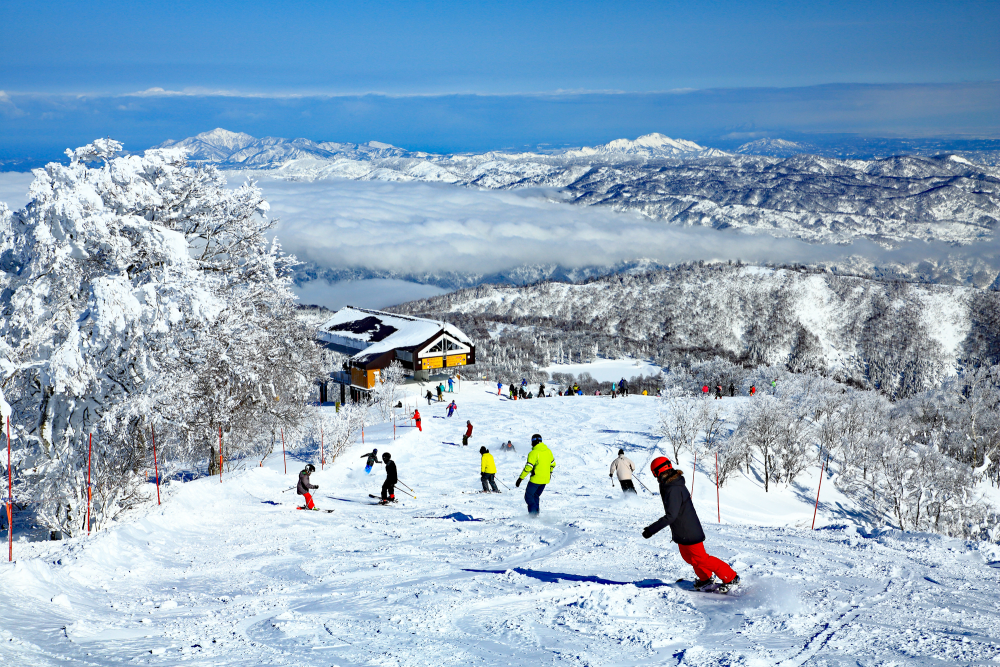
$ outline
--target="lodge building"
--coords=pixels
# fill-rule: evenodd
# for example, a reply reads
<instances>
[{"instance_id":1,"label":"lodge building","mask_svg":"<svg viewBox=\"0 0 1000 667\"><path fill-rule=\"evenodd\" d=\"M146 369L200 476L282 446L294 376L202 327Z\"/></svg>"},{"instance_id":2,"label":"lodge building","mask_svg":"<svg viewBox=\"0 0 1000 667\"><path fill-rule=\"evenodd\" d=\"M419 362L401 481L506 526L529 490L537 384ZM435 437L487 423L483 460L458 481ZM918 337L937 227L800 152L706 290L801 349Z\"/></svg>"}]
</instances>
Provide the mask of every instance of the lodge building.
<instances>
[{"instance_id":1,"label":"lodge building","mask_svg":"<svg viewBox=\"0 0 1000 667\"><path fill-rule=\"evenodd\" d=\"M470 338L454 326L445 322L347 306L338 311L332 318L318 328L317 338L332 350L346 354L350 357L343 372L333 373L333 380L341 385L341 401L349 388L353 400L360 400L375 387L379 380L381 371L395 361L418 379L428 379L432 370L475 365L475 347Z\"/></svg>"}]
</instances>

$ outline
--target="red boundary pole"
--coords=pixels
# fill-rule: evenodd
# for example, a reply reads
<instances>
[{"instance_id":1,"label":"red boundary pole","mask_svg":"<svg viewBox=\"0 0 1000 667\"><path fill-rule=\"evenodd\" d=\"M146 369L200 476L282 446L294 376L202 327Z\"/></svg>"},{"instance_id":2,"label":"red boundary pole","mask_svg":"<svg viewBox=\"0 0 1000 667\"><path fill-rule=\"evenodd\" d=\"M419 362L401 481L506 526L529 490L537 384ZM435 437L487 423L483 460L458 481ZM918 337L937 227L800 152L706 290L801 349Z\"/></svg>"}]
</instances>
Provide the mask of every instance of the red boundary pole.
<instances>
[{"instance_id":1,"label":"red boundary pole","mask_svg":"<svg viewBox=\"0 0 1000 667\"><path fill-rule=\"evenodd\" d=\"M285 450L285 445L283 435L283 427L281 430L281 438L283 451L284 473L287 474L287 460Z\"/></svg>"},{"instance_id":2,"label":"red boundary pole","mask_svg":"<svg viewBox=\"0 0 1000 667\"><path fill-rule=\"evenodd\" d=\"M823 475L825 471L825 463L828 462L829 456L823 462L821 466L821 473L818 486L817 493L816 502L814 508L814 516L812 521L812 525L811 529L814 530L815 528L815 522L818 510L818 503L822 481Z\"/></svg>"},{"instance_id":3,"label":"red boundary pole","mask_svg":"<svg viewBox=\"0 0 1000 667\"><path fill-rule=\"evenodd\" d=\"M88 461L87 484L88 505L87 506L87 531L89 536L91 530L91 510L92 498L91 475L92 445L92 432L88 437Z\"/></svg>"},{"instance_id":4,"label":"red boundary pole","mask_svg":"<svg viewBox=\"0 0 1000 667\"><path fill-rule=\"evenodd\" d=\"M219 467L220 485L222 482L223 456L223 439L222 428L220 425L219 430L219 438L220 442L219 453Z\"/></svg>"},{"instance_id":5,"label":"red boundary pole","mask_svg":"<svg viewBox=\"0 0 1000 667\"><path fill-rule=\"evenodd\" d=\"M719 491L718 463L718 450L715 454L716 485L717 489L717 520L721 525L721 507Z\"/></svg>"},{"instance_id":6,"label":"red boundary pole","mask_svg":"<svg viewBox=\"0 0 1000 667\"><path fill-rule=\"evenodd\" d=\"M8 521L9 555L9 561L12 562L12 531L13 527L12 516L12 484L11 461L11 448L12 450L10 435L10 419L8 416L7 423L8 466L8 501L7 505Z\"/></svg>"},{"instance_id":7,"label":"red boundary pole","mask_svg":"<svg viewBox=\"0 0 1000 667\"><path fill-rule=\"evenodd\" d=\"M158 472L157 454L156 450L155 439L155 431L151 426L151 432L153 448L155 483L156 481L157 495L158 505L162 504L161 503L160 490Z\"/></svg>"}]
</instances>

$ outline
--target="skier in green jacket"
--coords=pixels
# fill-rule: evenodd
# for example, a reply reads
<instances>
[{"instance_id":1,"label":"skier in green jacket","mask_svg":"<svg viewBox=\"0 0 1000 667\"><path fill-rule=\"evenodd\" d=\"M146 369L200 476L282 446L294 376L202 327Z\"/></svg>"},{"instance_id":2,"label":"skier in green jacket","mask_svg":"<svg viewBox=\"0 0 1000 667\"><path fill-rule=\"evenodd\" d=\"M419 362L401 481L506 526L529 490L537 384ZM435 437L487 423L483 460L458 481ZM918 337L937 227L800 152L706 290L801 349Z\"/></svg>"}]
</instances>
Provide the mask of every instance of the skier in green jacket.
<instances>
[{"instance_id":1,"label":"skier in green jacket","mask_svg":"<svg viewBox=\"0 0 1000 667\"><path fill-rule=\"evenodd\" d=\"M552 472L556 466L553 454L543 442L540 434L534 434L531 439L532 449L528 455L526 464L520 476L516 482L515 486L519 487L524 479L530 475L524 498L528 508L529 516L537 516L540 510L539 499L545 487L550 481Z\"/></svg>"}]
</instances>

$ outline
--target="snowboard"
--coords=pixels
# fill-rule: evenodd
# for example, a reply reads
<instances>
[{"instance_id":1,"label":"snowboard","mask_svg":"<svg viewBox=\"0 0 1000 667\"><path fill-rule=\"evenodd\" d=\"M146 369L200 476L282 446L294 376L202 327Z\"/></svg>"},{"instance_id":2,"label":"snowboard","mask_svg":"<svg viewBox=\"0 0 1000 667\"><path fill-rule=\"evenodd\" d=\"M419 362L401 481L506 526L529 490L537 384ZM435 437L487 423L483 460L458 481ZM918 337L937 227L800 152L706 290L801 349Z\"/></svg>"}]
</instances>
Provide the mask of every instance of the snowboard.
<instances>
[{"instance_id":1,"label":"snowboard","mask_svg":"<svg viewBox=\"0 0 1000 667\"><path fill-rule=\"evenodd\" d=\"M721 595L727 595L737 590L741 584L737 584L725 590L721 589L722 583L716 581L699 590L694 589L693 586L694 582L683 578L676 580L678 584L684 583L690 585L685 587L685 590L689 590L692 592Z\"/></svg>"},{"instance_id":2,"label":"snowboard","mask_svg":"<svg viewBox=\"0 0 1000 667\"><path fill-rule=\"evenodd\" d=\"M370 474L371 471L373 466L371 465L367 465L365 468L365 470L366 474Z\"/></svg>"}]
</instances>

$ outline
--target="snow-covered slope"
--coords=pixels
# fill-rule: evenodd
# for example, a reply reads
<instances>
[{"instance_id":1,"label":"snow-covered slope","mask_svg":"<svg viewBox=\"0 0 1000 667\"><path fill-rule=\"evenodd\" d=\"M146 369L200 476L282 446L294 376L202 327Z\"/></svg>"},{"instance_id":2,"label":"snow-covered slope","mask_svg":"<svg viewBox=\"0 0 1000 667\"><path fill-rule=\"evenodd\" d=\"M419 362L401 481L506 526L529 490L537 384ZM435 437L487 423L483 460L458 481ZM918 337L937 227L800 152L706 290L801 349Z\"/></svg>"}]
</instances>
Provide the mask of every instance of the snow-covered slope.
<instances>
[{"instance_id":1,"label":"snow-covered slope","mask_svg":"<svg viewBox=\"0 0 1000 667\"><path fill-rule=\"evenodd\" d=\"M192 148L194 159L207 160L227 169L267 170L279 178L310 181L327 178L383 181L422 180L493 189L540 187L561 190L566 201L586 205L607 206L675 224L732 228L817 242L845 243L861 237L886 245L914 239L966 244L994 237L1000 224L1000 170L954 156L924 157L909 156L872 160L842 160L803 154L790 142L769 139L760 151L748 149L759 141L741 147L754 155L731 154L653 133L634 140L621 139L602 145L547 154L494 152L446 155L411 152L378 142L363 144L316 143L305 139L254 139L219 129L173 144Z\"/></svg>"},{"instance_id":2,"label":"snow-covered slope","mask_svg":"<svg viewBox=\"0 0 1000 667\"><path fill-rule=\"evenodd\" d=\"M15 564L0 563L0 659L9 664L44 667L69 664L220 665L480 665L543 664L615 667L622 665L983 665L1000 657L997 546L868 526L835 487L836 474L824 477L816 531L809 530L820 470L812 469L791 486L765 492L753 474L729 481L717 495L703 462L694 476L694 501L707 535L706 548L736 567L745 585L730 597L692 592L676 580L694 575L664 533L644 541L639 532L664 512L660 500L643 490L628 499L607 476L608 467L620 447L642 468L653 454L659 401L652 398L559 398L507 402L481 384L462 382L457 396L458 416L446 420L442 405L422 406L424 429L368 427L364 442L313 475L318 504L333 514L295 511L294 477L306 460L321 466L316 450L290 453L286 475L278 452L262 466L167 487L163 505L82 539L14 544ZM494 450L501 480L512 487L532 433L542 433L559 464L541 499L541 519L528 520L520 491L479 495L479 445ZM373 506L367 494L378 491L383 476L381 465L366 476L360 456L373 447L393 453L402 479L417 492L394 507ZM458 446L466 418L476 425L470 448ZM518 452L500 454L497 444L510 438ZM681 460L689 479L693 460Z\"/></svg>"}]
</instances>

